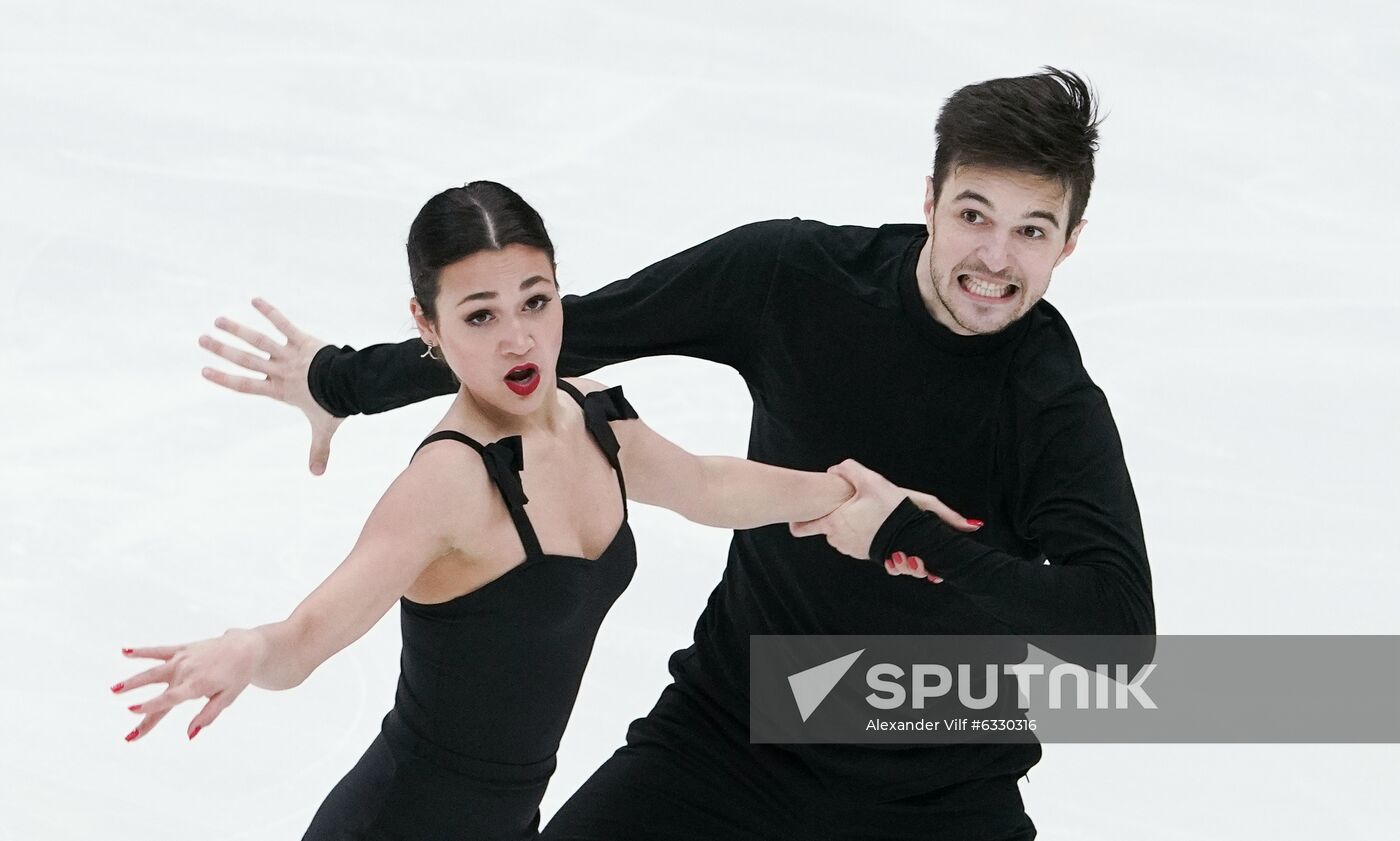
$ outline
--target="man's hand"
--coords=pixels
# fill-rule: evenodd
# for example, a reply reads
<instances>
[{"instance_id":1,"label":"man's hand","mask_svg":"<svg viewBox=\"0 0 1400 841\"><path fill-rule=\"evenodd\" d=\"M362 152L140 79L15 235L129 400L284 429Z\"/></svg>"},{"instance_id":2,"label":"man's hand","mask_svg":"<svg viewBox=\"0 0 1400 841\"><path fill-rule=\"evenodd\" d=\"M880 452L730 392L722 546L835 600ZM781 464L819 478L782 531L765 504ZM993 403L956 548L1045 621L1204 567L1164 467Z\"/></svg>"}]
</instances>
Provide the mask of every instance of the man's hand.
<instances>
[{"instance_id":1,"label":"man's hand","mask_svg":"<svg viewBox=\"0 0 1400 841\"><path fill-rule=\"evenodd\" d=\"M300 330L268 302L256 297L252 303L288 340L282 344L257 331L223 317L217 318L214 325L268 355L259 356L225 344L207 335L200 335L199 345L250 372L262 374L261 378L233 375L211 368L204 368L201 373L207 379L226 388L243 393L266 396L300 409L310 422L312 434L309 468L313 474L320 475L326 470L331 439L343 419L332 416L314 400L308 388L308 372L312 358L326 343Z\"/></svg>"},{"instance_id":2,"label":"man's hand","mask_svg":"<svg viewBox=\"0 0 1400 841\"><path fill-rule=\"evenodd\" d=\"M968 520L931 495L899 488L879 474L850 459L827 470L849 482L855 490L854 496L828 515L819 519L789 525L794 537L824 535L831 546L846 555L859 559L867 559L871 543L877 530L904 498L909 497L914 504L935 514L951 527L964 532L976 531L981 526L981 522ZM920 559L898 553L886 561L886 569L891 575L902 574L915 575L939 583L942 579L928 573Z\"/></svg>"}]
</instances>

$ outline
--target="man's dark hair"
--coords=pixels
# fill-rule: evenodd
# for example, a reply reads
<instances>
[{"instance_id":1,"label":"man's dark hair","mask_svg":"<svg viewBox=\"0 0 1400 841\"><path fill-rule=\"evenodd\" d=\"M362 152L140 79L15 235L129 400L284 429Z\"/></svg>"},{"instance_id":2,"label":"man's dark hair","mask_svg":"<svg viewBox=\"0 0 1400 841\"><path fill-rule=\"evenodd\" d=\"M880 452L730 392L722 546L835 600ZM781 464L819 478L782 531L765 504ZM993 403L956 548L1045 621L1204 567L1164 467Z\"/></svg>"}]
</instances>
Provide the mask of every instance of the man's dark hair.
<instances>
[{"instance_id":1,"label":"man's dark hair","mask_svg":"<svg viewBox=\"0 0 1400 841\"><path fill-rule=\"evenodd\" d=\"M540 216L528 203L510 188L492 181L474 181L463 186L451 188L432 197L421 209L411 226L406 246L413 291L427 319L435 324L437 316L435 306L441 270L447 266L481 251L500 250L513 243L533 247L545 253L552 265L555 260L554 248Z\"/></svg>"},{"instance_id":2,"label":"man's dark hair","mask_svg":"<svg viewBox=\"0 0 1400 841\"><path fill-rule=\"evenodd\" d=\"M933 170L935 201L948 177L958 168L970 165L1011 169L1057 180L1069 193L1070 202L1065 232L1066 236L1083 217L1093 180L1099 121L1096 97L1088 82L1075 73L1046 66L1036 75L991 80L958 89L945 103L935 124L936 148Z\"/></svg>"}]
</instances>

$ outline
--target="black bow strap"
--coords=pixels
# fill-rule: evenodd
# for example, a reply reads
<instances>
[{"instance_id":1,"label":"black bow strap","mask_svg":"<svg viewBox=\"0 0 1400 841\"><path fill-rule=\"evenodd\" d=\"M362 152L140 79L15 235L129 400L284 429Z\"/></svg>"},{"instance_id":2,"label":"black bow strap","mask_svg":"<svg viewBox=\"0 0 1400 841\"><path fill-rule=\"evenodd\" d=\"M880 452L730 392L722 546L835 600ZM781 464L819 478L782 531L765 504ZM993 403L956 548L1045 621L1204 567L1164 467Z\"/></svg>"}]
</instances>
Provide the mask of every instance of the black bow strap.
<instances>
[{"instance_id":1,"label":"black bow strap","mask_svg":"<svg viewBox=\"0 0 1400 841\"><path fill-rule=\"evenodd\" d=\"M617 457L620 446L608 422L616 420L635 419L639 417L633 408L623 395L621 386L615 386L610 388L585 394L584 409L586 422L609 461L616 468L618 464Z\"/></svg>"},{"instance_id":2,"label":"black bow strap","mask_svg":"<svg viewBox=\"0 0 1400 841\"><path fill-rule=\"evenodd\" d=\"M524 468L522 438L516 435L503 438L484 446L481 453L488 472L498 487L507 505L513 508L520 508L528 503L519 474Z\"/></svg>"}]
</instances>

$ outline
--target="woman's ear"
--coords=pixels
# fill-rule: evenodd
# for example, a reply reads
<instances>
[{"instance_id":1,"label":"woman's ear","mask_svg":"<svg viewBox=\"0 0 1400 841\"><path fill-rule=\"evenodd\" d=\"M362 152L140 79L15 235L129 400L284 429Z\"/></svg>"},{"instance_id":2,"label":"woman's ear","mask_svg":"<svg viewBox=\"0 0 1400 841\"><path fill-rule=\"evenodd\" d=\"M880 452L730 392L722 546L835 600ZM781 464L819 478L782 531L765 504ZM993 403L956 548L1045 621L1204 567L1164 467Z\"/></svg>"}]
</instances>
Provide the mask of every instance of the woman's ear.
<instances>
[{"instance_id":1,"label":"woman's ear","mask_svg":"<svg viewBox=\"0 0 1400 841\"><path fill-rule=\"evenodd\" d=\"M418 328L422 341L426 344L435 346L440 344L433 326L428 319L416 297L411 297L410 302L410 311Z\"/></svg>"}]
</instances>

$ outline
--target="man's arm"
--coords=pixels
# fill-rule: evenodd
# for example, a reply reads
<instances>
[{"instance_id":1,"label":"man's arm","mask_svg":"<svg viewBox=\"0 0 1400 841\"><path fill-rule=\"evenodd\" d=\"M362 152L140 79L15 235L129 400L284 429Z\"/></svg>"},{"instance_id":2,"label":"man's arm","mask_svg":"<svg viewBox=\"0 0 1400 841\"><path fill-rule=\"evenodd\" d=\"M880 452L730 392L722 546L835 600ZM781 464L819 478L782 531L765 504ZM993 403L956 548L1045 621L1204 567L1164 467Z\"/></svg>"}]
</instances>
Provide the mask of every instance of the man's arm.
<instances>
[{"instance_id":1,"label":"man's arm","mask_svg":"<svg viewBox=\"0 0 1400 841\"><path fill-rule=\"evenodd\" d=\"M1155 634L1155 617L1148 561L1138 507L1122 452L1120 439L1106 402L1092 386L1049 410L1036 413L1033 424L1016 431L1023 439L1018 451L1021 478L1011 506L1019 529L1048 558L1049 564L1033 562L987 547L971 535L960 533L907 500L900 502L879 527L870 543L870 556L881 561L896 551L921 558L926 568L976 604L1003 629L988 628L985 632L1027 635L1066 634Z\"/></svg>"},{"instance_id":2,"label":"man's arm","mask_svg":"<svg viewBox=\"0 0 1400 841\"><path fill-rule=\"evenodd\" d=\"M823 519L791 526L794 536L824 535L830 544L847 555L883 562L896 553L920 559L919 573L936 577L941 587L951 587L977 605L988 618L986 625L964 628L965 633L1035 635L1127 635L1156 633L1148 563L1138 510L1115 425L1100 392L1090 386L1047 411L1029 413L1023 426L1012 433L1019 443L1013 455L1020 465L1009 477L1014 496L1010 501L1016 531L1039 548L1050 563L1040 563L988 547L972 534L953 529L925 508L939 503L921 492L915 499L876 472L850 461L830 468L853 485L856 496Z\"/></svg>"},{"instance_id":3,"label":"man's arm","mask_svg":"<svg viewBox=\"0 0 1400 841\"><path fill-rule=\"evenodd\" d=\"M674 354L715 361L743 371L767 298L789 221L779 220L745 225L658 262L630 276L588 294L564 296L565 328L559 370L562 376L584 375L602 366L641 357ZM319 404L336 417L385 411L456 390L458 384L443 363L421 357L425 347L417 338L397 344L377 344L358 351L350 347L320 349L308 370L308 387Z\"/></svg>"},{"instance_id":4,"label":"man's arm","mask_svg":"<svg viewBox=\"0 0 1400 841\"><path fill-rule=\"evenodd\" d=\"M336 417L383 412L431 398L454 393L460 387L450 368L442 360L423 357L427 347L418 337L395 344L389 343L371 345L361 350L345 345L339 348L329 345L322 347L313 358L307 372L308 389L316 402Z\"/></svg>"}]
</instances>

